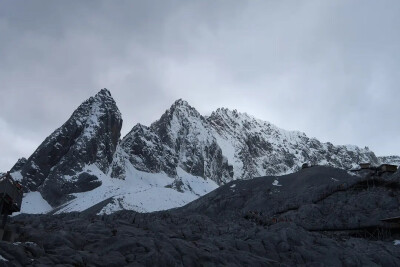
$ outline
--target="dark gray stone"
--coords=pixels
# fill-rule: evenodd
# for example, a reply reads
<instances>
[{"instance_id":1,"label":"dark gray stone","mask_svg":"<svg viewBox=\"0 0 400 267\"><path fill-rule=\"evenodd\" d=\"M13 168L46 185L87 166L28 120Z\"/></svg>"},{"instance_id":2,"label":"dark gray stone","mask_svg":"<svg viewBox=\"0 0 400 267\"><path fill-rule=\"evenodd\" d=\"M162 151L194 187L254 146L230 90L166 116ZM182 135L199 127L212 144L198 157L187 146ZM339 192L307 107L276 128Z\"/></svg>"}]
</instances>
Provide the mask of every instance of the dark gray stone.
<instances>
[{"instance_id":1,"label":"dark gray stone","mask_svg":"<svg viewBox=\"0 0 400 267\"><path fill-rule=\"evenodd\" d=\"M13 265L20 266L31 264L39 265L104 266L280 266L400 266L400 247L393 244L393 239L400 239L400 233L395 231L385 235L378 235L370 228L373 224L384 229L380 219L398 214L398 206L392 204L400 199L400 181L394 182L390 176L353 176L342 170L326 167L312 167L287 176L275 177L263 177L245 181L232 182L181 208L160 212L142 214L131 211L122 211L110 215L96 216L97 211L56 215L20 215L12 218L10 226L18 228L18 244L0 243L0 254ZM278 179L280 187L271 184Z\"/></svg>"}]
</instances>

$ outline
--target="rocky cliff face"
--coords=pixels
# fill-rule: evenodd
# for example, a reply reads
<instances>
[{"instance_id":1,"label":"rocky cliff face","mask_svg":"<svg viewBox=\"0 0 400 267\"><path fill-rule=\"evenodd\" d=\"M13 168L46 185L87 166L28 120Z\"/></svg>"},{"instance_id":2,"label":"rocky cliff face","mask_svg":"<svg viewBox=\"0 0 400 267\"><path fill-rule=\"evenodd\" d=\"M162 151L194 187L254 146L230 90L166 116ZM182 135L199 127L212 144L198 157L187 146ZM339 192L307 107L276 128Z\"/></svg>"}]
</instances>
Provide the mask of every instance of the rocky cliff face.
<instances>
[{"instance_id":1,"label":"rocky cliff face","mask_svg":"<svg viewBox=\"0 0 400 267\"><path fill-rule=\"evenodd\" d=\"M85 172L84 167L88 165L95 164L102 172L107 172L117 146L120 136L120 131L122 124L122 120L121 115L109 91L104 88L96 95L83 102L67 121L47 138L27 160L17 163L14 169L15 173L13 176L22 179L22 182L29 191L40 191L45 199L54 206L64 202L69 194L79 192L88 191L99 186L102 183L91 173Z\"/></svg>"}]
</instances>

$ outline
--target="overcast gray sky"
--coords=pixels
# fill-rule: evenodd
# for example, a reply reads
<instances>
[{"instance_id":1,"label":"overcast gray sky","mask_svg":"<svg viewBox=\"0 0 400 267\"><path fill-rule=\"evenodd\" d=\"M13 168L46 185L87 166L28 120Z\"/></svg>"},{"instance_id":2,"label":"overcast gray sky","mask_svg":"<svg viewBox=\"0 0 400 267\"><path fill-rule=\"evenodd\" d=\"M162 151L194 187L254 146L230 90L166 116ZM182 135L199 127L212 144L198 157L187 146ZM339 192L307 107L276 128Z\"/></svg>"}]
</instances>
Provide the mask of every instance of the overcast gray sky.
<instances>
[{"instance_id":1,"label":"overcast gray sky","mask_svg":"<svg viewBox=\"0 0 400 267\"><path fill-rule=\"evenodd\" d=\"M79 104L102 88L108 88L119 106L124 118L123 135L139 122L147 125L158 118L178 98L184 98L201 113L206 116L219 107L226 107L251 114L289 130L300 130L313 137L336 144L352 144L369 147L379 155L400 154L400 126L398 122L400 91L400 0L322 1L318 0L294 1L49 1L28 1L2 0L0 6L0 171L8 170L20 156L28 157L50 133L65 122Z\"/></svg>"}]
</instances>

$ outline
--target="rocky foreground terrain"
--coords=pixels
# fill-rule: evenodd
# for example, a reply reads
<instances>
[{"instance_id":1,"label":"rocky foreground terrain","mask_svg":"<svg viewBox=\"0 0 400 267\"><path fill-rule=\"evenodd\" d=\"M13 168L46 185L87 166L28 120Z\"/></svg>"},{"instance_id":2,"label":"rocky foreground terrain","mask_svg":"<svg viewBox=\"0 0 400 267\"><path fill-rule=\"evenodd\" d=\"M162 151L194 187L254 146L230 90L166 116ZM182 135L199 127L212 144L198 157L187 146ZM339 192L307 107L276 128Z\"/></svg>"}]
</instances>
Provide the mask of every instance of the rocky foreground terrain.
<instances>
[{"instance_id":1,"label":"rocky foreground terrain","mask_svg":"<svg viewBox=\"0 0 400 267\"><path fill-rule=\"evenodd\" d=\"M400 239L399 230L390 225L383 223L381 219L400 215L400 173L391 174L379 174L367 171L352 173L329 167L311 167L290 175L265 177L231 182L181 208L151 213L139 213L132 211L122 211L109 215L96 215L106 203L101 203L82 212L56 215L21 215L13 217L9 226L19 233L15 243L0 242L0 265L7 266L149 266L374 266L400 266L400 246L395 245L395 240Z\"/></svg>"}]
</instances>

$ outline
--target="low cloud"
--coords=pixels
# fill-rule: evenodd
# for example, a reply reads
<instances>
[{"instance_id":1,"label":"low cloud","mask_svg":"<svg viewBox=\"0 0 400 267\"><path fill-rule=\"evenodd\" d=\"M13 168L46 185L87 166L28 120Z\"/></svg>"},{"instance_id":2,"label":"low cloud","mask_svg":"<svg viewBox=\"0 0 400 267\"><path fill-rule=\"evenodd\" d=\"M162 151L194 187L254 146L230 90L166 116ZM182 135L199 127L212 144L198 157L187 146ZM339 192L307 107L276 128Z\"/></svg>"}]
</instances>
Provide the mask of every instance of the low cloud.
<instances>
[{"instance_id":1,"label":"low cloud","mask_svg":"<svg viewBox=\"0 0 400 267\"><path fill-rule=\"evenodd\" d=\"M304 2L282 1L234 1L226 2L204 1L117 1L70 1L59 3L44 1L27 2L3 1L0 6L0 91L2 98L0 108L1 136L0 170L8 170L20 156L29 156L45 137L64 122L81 102L105 87L111 91L124 117L123 135L137 122L149 124L156 119L178 98L184 98L204 115L219 107L234 108L271 122L282 128L302 131L311 136L337 144L353 144L369 147L379 155L400 154L399 128L395 116L399 113L400 55L400 37L397 32L400 25L400 5L398 1L336 1L332 2L310 1Z\"/></svg>"}]
</instances>

